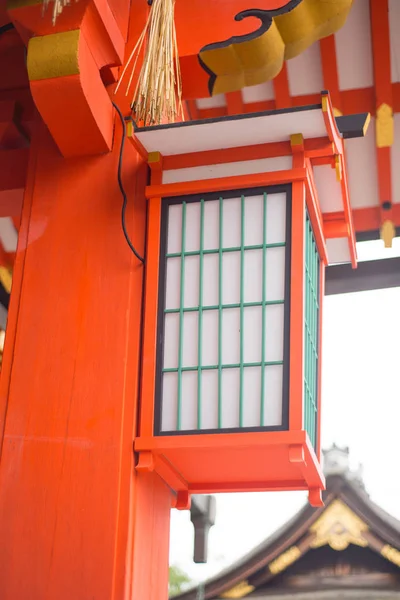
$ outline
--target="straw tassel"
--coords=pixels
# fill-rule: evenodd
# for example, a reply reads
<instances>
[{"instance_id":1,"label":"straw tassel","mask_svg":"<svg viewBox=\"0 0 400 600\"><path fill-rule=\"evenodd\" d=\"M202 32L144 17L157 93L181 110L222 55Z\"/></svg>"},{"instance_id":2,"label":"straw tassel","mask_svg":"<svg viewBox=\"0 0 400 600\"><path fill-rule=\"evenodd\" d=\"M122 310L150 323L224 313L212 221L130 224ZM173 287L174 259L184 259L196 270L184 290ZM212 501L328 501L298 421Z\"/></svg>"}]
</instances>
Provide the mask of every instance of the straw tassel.
<instances>
[{"instance_id":1,"label":"straw tassel","mask_svg":"<svg viewBox=\"0 0 400 600\"><path fill-rule=\"evenodd\" d=\"M132 110L138 123L146 126L159 124L163 122L174 122L179 115L183 119L181 78L174 17L175 0L153 0L145 27L124 68L115 92L117 92L128 70L131 70L126 91L126 96L130 92L139 57L144 46L144 57L131 104Z\"/></svg>"},{"instance_id":2,"label":"straw tassel","mask_svg":"<svg viewBox=\"0 0 400 600\"><path fill-rule=\"evenodd\" d=\"M52 19L53 25L55 25L57 18L62 12L64 8L70 4L70 0L43 0L43 12L45 12L48 8L50 3L53 2L53 10Z\"/></svg>"}]
</instances>

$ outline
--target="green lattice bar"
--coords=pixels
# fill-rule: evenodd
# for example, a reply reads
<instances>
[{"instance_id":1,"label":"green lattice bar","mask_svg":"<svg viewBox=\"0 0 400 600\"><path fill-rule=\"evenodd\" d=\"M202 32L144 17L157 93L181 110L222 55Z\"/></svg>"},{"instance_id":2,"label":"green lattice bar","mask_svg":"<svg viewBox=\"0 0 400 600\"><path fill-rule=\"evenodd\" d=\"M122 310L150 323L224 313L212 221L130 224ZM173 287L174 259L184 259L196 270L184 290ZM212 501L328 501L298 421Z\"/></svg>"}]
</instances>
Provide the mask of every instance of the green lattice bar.
<instances>
[{"instance_id":1,"label":"green lattice bar","mask_svg":"<svg viewBox=\"0 0 400 600\"><path fill-rule=\"evenodd\" d=\"M267 234L267 195L265 192L263 195L263 245L262 268L262 323L261 346L261 384L260 425L262 426L264 423L265 412L264 408L265 396L265 354L266 350L265 329L266 314L265 307L269 304L266 300L266 252L267 246L266 242ZM285 301L281 301L282 304Z\"/></svg>"},{"instance_id":2,"label":"green lattice bar","mask_svg":"<svg viewBox=\"0 0 400 600\"><path fill-rule=\"evenodd\" d=\"M224 253L239 252L242 250L242 246L236 246L232 247L213 249L203 249L203 255L216 254ZM268 244L264 244L252 245L243 246L243 250L247 251L250 250L260 250L272 248L280 248L285 247L286 243L272 243ZM184 257L193 256L199 256L201 251L187 251L183 253ZM172 253L166 254L166 258L179 258L183 255L177 252L178 253Z\"/></svg>"},{"instance_id":3,"label":"green lattice bar","mask_svg":"<svg viewBox=\"0 0 400 600\"><path fill-rule=\"evenodd\" d=\"M223 274L223 200L221 196L219 199L219 251L218 249L219 263L218 300L219 304L218 309L218 381L218 428L222 428L222 330L223 308L223 292L222 288Z\"/></svg>"},{"instance_id":4,"label":"green lattice bar","mask_svg":"<svg viewBox=\"0 0 400 600\"><path fill-rule=\"evenodd\" d=\"M197 404L197 428L201 430L201 410L202 388L202 349L203 317L203 274L204 260L203 256L204 244L204 199L201 199L200 208L200 243L199 266L199 286L198 329L198 371Z\"/></svg>"},{"instance_id":5,"label":"green lattice bar","mask_svg":"<svg viewBox=\"0 0 400 600\"><path fill-rule=\"evenodd\" d=\"M231 303L233 304L202 305L202 311L213 310L223 310L227 309L240 308L242 304L238 303ZM244 308L247 308L263 306L269 306L280 305L284 304L284 300L277 300L275 301L271 301L251 302L243 303ZM199 308L200 307L195 306L191 307L185 307L182 309L184 313L187 312L198 312ZM165 309L165 314L177 313L181 313L181 308L176 308L172 309Z\"/></svg>"},{"instance_id":6,"label":"green lattice bar","mask_svg":"<svg viewBox=\"0 0 400 600\"><path fill-rule=\"evenodd\" d=\"M304 422L305 428L314 447L316 443L317 405L318 351L318 331L319 309L319 256L311 224L307 214L305 229L305 240L306 244L305 253L305 288L306 292L305 299L305 346L304 350L305 356L304 379Z\"/></svg>"},{"instance_id":7,"label":"green lattice bar","mask_svg":"<svg viewBox=\"0 0 400 600\"><path fill-rule=\"evenodd\" d=\"M194 429L200 430L205 426L203 410L205 387L205 371L215 371L218 376L215 381L216 391L217 413L215 417L216 428L224 430L225 404L230 401L225 386L223 372L230 369L237 369L239 379L237 423L240 429L245 426L246 408L245 380L247 368L258 368L261 386L257 402L259 402L258 417L252 426L265 426L266 410L268 406L268 367L284 366L284 360L267 361L268 332L266 328L268 306L285 305L285 297L267 300L269 274L267 278L267 254L270 249L286 247L286 241L277 243L267 243L267 216L268 196L264 192L259 199L259 207L262 232L262 243L245 245L245 225L247 214L247 201L251 201L251 197L242 196L238 199L238 222L240 229L240 245L224 248L224 232L225 202L231 201L222 197L218 199L218 223L216 235L218 248L209 249L204 247L207 224L205 207L206 199L199 200L199 223L195 225L199 234L199 250L188 250L190 230L193 226L187 202L182 201L181 227L180 239L181 245L180 252L165 253L166 259L180 259L176 281L179 286L179 307L163 309L165 316L172 314L179 316L176 332L178 348L177 366L162 369L162 374L176 374L177 379L176 430L181 431L185 430L184 419L188 413L185 404L196 400L190 396L183 397L184 373L196 373L197 406L192 404ZM245 362L245 308L260 307L261 346L257 362ZM230 309L237 309L239 322L238 343L238 363L223 363L223 326L224 312ZM237 302L224 303L223 293L224 267L224 253L238 252L238 267L239 285ZM245 277L246 255L248 251L259 251L260 271L256 274L261 280L260 297L253 301L245 302ZM203 346L205 341L203 329L205 325L204 315L208 311L217 311L217 320L215 334L217 357L216 364L203 365ZM193 340L197 356L193 364L186 366L183 351L185 314L197 313L198 319L196 324L197 340ZM185 258L199 256L198 269L198 277L199 289L192 306L185 306L185 271L189 266ZM204 304L206 268L204 256L215 255L217 259L215 267L217 276L215 280L218 304ZM308 383L312 377L310 360L308 360L305 381L307 388L307 400L312 399L312 392L308 388ZM307 333L309 327L313 328L313 317L311 313L307 315ZM308 410L307 415L308 430L312 429Z\"/></svg>"},{"instance_id":8,"label":"green lattice bar","mask_svg":"<svg viewBox=\"0 0 400 600\"><path fill-rule=\"evenodd\" d=\"M181 258L180 281L180 300L179 323L178 372L178 386L177 409L177 425L178 431L181 427L181 413L182 391L182 375L181 377L182 370L183 348L183 329L184 325L183 318L184 314L183 309L184 305L185 275L185 257L186 233L186 202L183 201L182 206L182 224L181 247Z\"/></svg>"},{"instance_id":9,"label":"green lattice bar","mask_svg":"<svg viewBox=\"0 0 400 600\"><path fill-rule=\"evenodd\" d=\"M243 195L241 197L241 237L240 260L240 374L239 397L239 426L243 428L243 407L244 385L244 375L243 371L244 355L244 246L245 224L245 199Z\"/></svg>"},{"instance_id":10,"label":"green lattice bar","mask_svg":"<svg viewBox=\"0 0 400 600\"><path fill-rule=\"evenodd\" d=\"M261 367L263 363L261 362L253 362L251 363L237 363L227 364L207 365L203 365L200 367L201 371L212 370L237 369L243 366L244 369L247 368ZM162 373L178 373L178 371L183 372L194 372L198 371L199 367L197 366L187 366L189 367L173 368L164 368ZM269 362L264 362L264 366L279 366L283 365L283 361L267 361Z\"/></svg>"}]
</instances>

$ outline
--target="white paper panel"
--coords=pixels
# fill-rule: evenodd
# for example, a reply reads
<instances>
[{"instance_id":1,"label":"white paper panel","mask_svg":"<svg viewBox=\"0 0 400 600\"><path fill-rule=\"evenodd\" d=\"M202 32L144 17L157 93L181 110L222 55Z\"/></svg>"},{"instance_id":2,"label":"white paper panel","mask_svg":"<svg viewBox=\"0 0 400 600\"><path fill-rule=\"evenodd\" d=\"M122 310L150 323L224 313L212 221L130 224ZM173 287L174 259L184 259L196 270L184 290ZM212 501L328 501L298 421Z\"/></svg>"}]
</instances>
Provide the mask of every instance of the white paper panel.
<instances>
[{"instance_id":1,"label":"white paper panel","mask_svg":"<svg viewBox=\"0 0 400 600\"><path fill-rule=\"evenodd\" d=\"M203 306L213 306L218 305L219 301L219 254L205 254L203 258Z\"/></svg>"},{"instance_id":2,"label":"white paper panel","mask_svg":"<svg viewBox=\"0 0 400 600\"><path fill-rule=\"evenodd\" d=\"M244 302L262 302L262 279L263 257L263 250L247 250L244 255L244 263L245 267L244 278ZM254 274L260 274L257 276Z\"/></svg>"},{"instance_id":3,"label":"white paper panel","mask_svg":"<svg viewBox=\"0 0 400 600\"><path fill-rule=\"evenodd\" d=\"M184 307L198 307L199 303L199 284L200 262L199 256L186 256L184 262L185 279L184 282ZM179 279L178 281L178 294L180 290Z\"/></svg>"},{"instance_id":4,"label":"white paper panel","mask_svg":"<svg viewBox=\"0 0 400 600\"><path fill-rule=\"evenodd\" d=\"M203 312L203 321L202 352L202 364L206 366L213 366L218 364L218 338L219 310L208 310Z\"/></svg>"},{"instance_id":5,"label":"white paper panel","mask_svg":"<svg viewBox=\"0 0 400 600\"><path fill-rule=\"evenodd\" d=\"M218 370L205 370L202 374L202 391L201 414L201 429L218 429Z\"/></svg>"},{"instance_id":6,"label":"white paper panel","mask_svg":"<svg viewBox=\"0 0 400 600\"><path fill-rule=\"evenodd\" d=\"M181 414L181 428L183 429L192 430L197 428L197 401L198 379L198 375L197 371L187 371L182 373L182 391Z\"/></svg>"},{"instance_id":7,"label":"white paper panel","mask_svg":"<svg viewBox=\"0 0 400 600\"><path fill-rule=\"evenodd\" d=\"M198 364L198 312L185 312L183 316L183 341L182 364L183 367L196 367Z\"/></svg>"},{"instance_id":8,"label":"white paper panel","mask_svg":"<svg viewBox=\"0 0 400 600\"><path fill-rule=\"evenodd\" d=\"M285 247L279 247L275 248L269 248L266 253L266 300L271 301L284 300L285 288Z\"/></svg>"},{"instance_id":9,"label":"white paper panel","mask_svg":"<svg viewBox=\"0 0 400 600\"><path fill-rule=\"evenodd\" d=\"M166 309L177 311L165 314L164 343L164 368L178 371L164 373L162 425L164 431L176 430L179 400L180 428L184 430L238 427L259 427L261 415L262 339L263 309L265 313L265 362L283 361L285 270L285 246L268 247L268 244L286 244L286 197L283 193L266 195L266 235L267 249L263 249L264 195L250 196L244 199L244 227L241 222L242 210L242 198L222 199L222 249L220 253L219 200L204 200L203 248L207 251L202 257L203 271L201 326L201 340L202 354L199 358L200 248L200 202L186 203L185 251L196 253L184 257L184 310L179 313L181 294L181 257L167 258L166 283ZM264 366L266 376L264 398L264 425L279 425L281 421L282 383L282 366ZM181 244L182 210L180 205L170 205L168 252L179 253ZM242 422L239 417L241 345L243 352L243 391ZM262 307L263 264L265 268L265 300L279 303ZM218 422L218 392L220 375L222 423ZM220 260L222 264L222 298L219 297ZM219 365L219 331L222 332L220 370ZM197 398L199 372L201 377L201 397ZM180 395L178 399L178 380L181 376ZM259 306L246 306L246 303L260 303ZM242 238L244 267L242 272ZM241 309L243 316L243 326L241 331ZM179 353L180 338L183 345Z\"/></svg>"},{"instance_id":10,"label":"white paper panel","mask_svg":"<svg viewBox=\"0 0 400 600\"><path fill-rule=\"evenodd\" d=\"M284 331L284 305L272 305L266 307L265 326L265 334L266 342L265 357L267 362L279 361L283 360L283 343L284 339L283 335Z\"/></svg>"},{"instance_id":11,"label":"white paper panel","mask_svg":"<svg viewBox=\"0 0 400 600\"><path fill-rule=\"evenodd\" d=\"M200 212L201 208L200 203L196 202L197 203L186 203L186 226L185 247L185 251L198 251L200 248Z\"/></svg>"},{"instance_id":12,"label":"white paper panel","mask_svg":"<svg viewBox=\"0 0 400 600\"><path fill-rule=\"evenodd\" d=\"M260 368L248 367L244 369L244 382L243 387L244 391L243 406L243 427L260 427L261 395L261 373Z\"/></svg>"},{"instance_id":13,"label":"white paper panel","mask_svg":"<svg viewBox=\"0 0 400 600\"><path fill-rule=\"evenodd\" d=\"M222 263L222 304L236 304L240 302L240 268L241 256L240 252L223 252Z\"/></svg>"},{"instance_id":14,"label":"white paper panel","mask_svg":"<svg viewBox=\"0 0 400 600\"><path fill-rule=\"evenodd\" d=\"M239 409L240 387L240 370L233 368L223 369L222 376L222 428L228 428L239 427Z\"/></svg>"},{"instance_id":15,"label":"white paper panel","mask_svg":"<svg viewBox=\"0 0 400 600\"><path fill-rule=\"evenodd\" d=\"M178 404L177 400L178 382L178 378L177 373L164 373L163 378L162 400L161 407L161 429L165 431L172 431L177 429L177 416Z\"/></svg>"},{"instance_id":16,"label":"white paper panel","mask_svg":"<svg viewBox=\"0 0 400 600\"><path fill-rule=\"evenodd\" d=\"M170 313L165 315L164 346L164 368L167 369L178 368L179 331L179 313Z\"/></svg>"},{"instance_id":17,"label":"white paper panel","mask_svg":"<svg viewBox=\"0 0 400 600\"><path fill-rule=\"evenodd\" d=\"M204 250L210 250L219 248L219 211L220 209L218 200L211 200L204 203L204 216L205 222L207 226L204 229Z\"/></svg>"},{"instance_id":18,"label":"white paper panel","mask_svg":"<svg viewBox=\"0 0 400 600\"><path fill-rule=\"evenodd\" d=\"M262 329L262 308L257 306L258 307L247 307L243 309L243 357L244 363L252 363L261 362Z\"/></svg>"},{"instance_id":19,"label":"white paper panel","mask_svg":"<svg viewBox=\"0 0 400 600\"><path fill-rule=\"evenodd\" d=\"M264 199L263 195L249 197L246 201L245 206L244 246L255 245L263 244L263 209Z\"/></svg>"},{"instance_id":20,"label":"white paper panel","mask_svg":"<svg viewBox=\"0 0 400 600\"><path fill-rule=\"evenodd\" d=\"M178 309L180 305L180 286L181 264L181 259L177 257L175 258L169 258L167 261L167 270L166 272L168 284L166 288L166 292L165 309Z\"/></svg>"},{"instance_id":21,"label":"white paper panel","mask_svg":"<svg viewBox=\"0 0 400 600\"><path fill-rule=\"evenodd\" d=\"M264 426L278 426L282 424L282 397L283 375L283 367L279 365L265 367L264 390Z\"/></svg>"},{"instance_id":22,"label":"white paper panel","mask_svg":"<svg viewBox=\"0 0 400 600\"><path fill-rule=\"evenodd\" d=\"M182 204L176 204L169 207L168 220L168 232L167 251L169 254L181 252L182 219Z\"/></svg>"},{"instance_id":23,"label":"white paper panel","mask_svg":"<svg viewBox=\"0 0 400 600\"><path fill-rule=\"evenodd\" d=\"M227 309L223 311L222 326L222 364L238 364L240 361L240 309Z\"/></svg>"},{"instance_id":24,"label":"white paper panel","mask_svg":"<svg viewBox=\"0 0 400 600\"><path fill-rule=\"evenodd\" d=\"M267 244L281 243L285 242L286 234L286 196L283 192L282 194L275 194L268 196L267 207Z\"/></svg>"},{"instance_id":25,"label":"white paper panel","mask_svg":"<svg viewBox=\"0 0 400 600\"><path fill-rule=\"evenodd\" d=\"M233 198L223 202L223 238L222 245L224 248L237 247L241 244L241 198Z\"/></svg>"}]
</instances>

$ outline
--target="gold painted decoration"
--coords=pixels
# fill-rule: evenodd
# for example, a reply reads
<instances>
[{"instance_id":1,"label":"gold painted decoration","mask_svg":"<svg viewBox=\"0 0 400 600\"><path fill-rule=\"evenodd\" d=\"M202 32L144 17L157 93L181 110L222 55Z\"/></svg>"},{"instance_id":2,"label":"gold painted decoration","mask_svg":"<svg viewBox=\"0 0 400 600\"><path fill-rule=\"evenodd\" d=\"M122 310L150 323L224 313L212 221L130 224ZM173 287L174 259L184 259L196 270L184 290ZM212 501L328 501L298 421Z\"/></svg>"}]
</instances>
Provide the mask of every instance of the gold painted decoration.
<instances>
[{"instance_id":1,"label":"gold painted decoration","mask_svg":"<svg viewBox=\"0 0 400 600\"><path fill-rule=\"evenodd\" d=\"M28 42L27 65L28 75L30 81L35 81L79 74L80 70L78 57L79 49L79 45L82 33L80 29L68 31L49 35L32 37Z\"/></svg>"},{"instance_id":2,"label":"gold painted decoration","mask_svg":"<svg viewBox=\"0 0 400 600\"><path fill-rule=\"evenodd\" d=\"M228 599L237 599L245 597L252 592L256 588L248 584L247 580L245 580L233 587L225 593L221 594L221 598Z\"/></svg>"},{"instance_id":3,"label":"gold painted decoration","mask_svg":"<svg viewBox=\"0 0 400 600\"><path fill-rule=\"evenodd\" d=\"M394 124L393 109L387 104L383 102L378 108L376 112L376 144L378 148L389 147L393 145L394 139Z\"/></svg>"},{"instance_id":4,"label":"gold painted decoration","mask_svg":"<svg viewBox=\"0 0 400 600\"><path fill-rule=\"evenodd\" d=\"M362 533L368 531L368 526L345 504L340 500L334 500L327 508L320 517L310 528L310 533L314 533L314 537L311 543L311 548L317 548L326 545L337 551L343 551L351 544L363 547L367 547L368 543Z\"/></svg>"},{"instance_id":5,"label":"gold painted decoration","mask_svg":"<svg viewBox=\"0 0 400 600\"><path fill-rule=\"evenodd\" d=\"M147 21L142 33L123 70L115 92L117 92L129 68L130 74L125 94L128 95L134 79L139 58L144 47L144 59L141 65L131 105L136 121L144 126L157 125L163 122L174 122L179 116L183 121L182 92L182 87L174 17L175 7L175 0L153 0Z\"/></svg>"},{"instance_id":6,"label":"gold painted decoration","mask_svg":"<svg viewBox=\"0 0 400 600\"><path fill-rule=\"evenodd\" d=\"M299 548L295 546L293 546L286 551L278 557L272 562L268 566L271 573L275 575L281 572L293 563L300 558L301 554L302 554Z\"/></svg>"},{"instance_id":7,"label":"gold painted decoration","mask_svg":"<svg viewBox=\"0 0 400 600\"><path fill-rule=\"evenodd\" d=\"M335 155L335 163L336 179L339 183L342 179L342 166L341 159L340 155Z\"/></svg>"},{"instance_id":8,"label":"gold painted decoration","mask_svg":"<svg viewBox=\"0 0 400 600\"><path fill-rule=\"evenodd\" d=\"M11 293L12 281L12 274L10 270L3 266L0 266L0 280L4 288L9 295Z\"/></svg>"},{"instance_id":9,"label":"gold painted decoration","mask_svg":"<svg viewBox=\"0 0 400 600\"><path fill-rule=\"evenodd\" d=\"M398 549L394 548L389 545L385 545L382 549L381 551L381 555L388 560L397 566L400 567L400 552Z\"/></svg>"},{"instance_id":10,"label":"gold painted decoration","mask_svg":"<svg viewBox=\"0 0 400 600\"><path fill-rule=\"evenodd\" d=\"M275 77L282 68L284 61L297 56L315 42L336 32L344 25L354 0L291 0L284 6L276 10L249 9L236 14L235 20L240 21L249 17L257 17L262 25L254 32L247 35L234 37L222 42L207 45L199 52L199 59L202 66L209 75L209 91L211 95L236 91L245 87L263 83Z\"/></svg>"},{"instance_id":11,"label":"gold painted decoration","mask_svg":"<svg viewBox=\"0 0 400 600\"><path fill-rule=\"evenodd\" d=\"M382 240L383 240L385 249L386 248L392 248L392 245L393 239L396 235L396 229L394 223L390 220L385 220L381 227L380 234Z\"/></svg>"}]
</instances>

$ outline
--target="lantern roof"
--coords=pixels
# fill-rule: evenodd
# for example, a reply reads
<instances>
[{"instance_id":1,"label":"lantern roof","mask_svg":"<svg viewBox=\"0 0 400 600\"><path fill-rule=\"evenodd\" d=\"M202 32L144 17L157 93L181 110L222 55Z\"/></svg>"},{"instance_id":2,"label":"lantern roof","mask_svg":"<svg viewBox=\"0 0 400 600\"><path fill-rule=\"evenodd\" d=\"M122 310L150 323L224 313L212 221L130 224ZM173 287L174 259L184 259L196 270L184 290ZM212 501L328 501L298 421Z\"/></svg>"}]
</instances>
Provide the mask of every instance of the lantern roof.
<instances>
[{"instance_id":1,"label":"lantern roof","mask_svg":"<svg viewBox=\"0 0 400 600\"><path fill-rule=\"evenodd\" d=\"M342 558L351 563L356 551L366 572L368 565L376 565L378 573L391 573L387 577L388 581L371 579L370 585L359 577L357 581L362 589L362 597L355 584L341 586L341 598L377 597L373 587L379 588L379 598L386 597L384 589L389 585L394 598L400 598L400 522L371 500L365 490L359 471L351 471L348 461L348 450L334 447L325 452L325 473L327 477L327 486L324 496L325 507L316 509L307 505L284 525L244 557L204 584L204 598L208 600L223 598L275 598L275 594L279 594L279 598L285 598L285 592L295 599L303 600L304 590L301 586L290 588L291 583L284 579L290 576L291 581L308 570L315 570L322 556L333 564ZM196 600L198 589L192 589L179 596L180 600ZM307 599L324 597L319 582L315 591L307 590ZM339 455L344 459L341 468L332 473L332 461L336 461ZM322 587L333 589L335 585L334 579L329 583L326 579Z\"/></svg>"},{"instance_id":2,"label":"lantern roof","mask_svg":"<svg viewBox=\"0 0 400 600\"><path fill-rule=\"evenodd\" d=\"M285 141L289 142L292 134L300 132L305 139L320 138L328 135L327 126L323 116L322 102L314 104L281 109L277 109L254 113L219 117L193 121L180 122L147 127L134 126L136 136L147 152L158 152L165 156L231 148L246 147L269 143ZM336 125L342 138L351 138L364 137L369 123L369 113L336 117ZM329 92L322 92L323 96Z\"/></svg>"},{"instance_id":3,"label":"lantern roof","mask_svg":"<svg viewBox=\"0 0 400 600\"><path fill-rule=\"evenodd\" d=\"M295 181L297 176L302 176L299 170L293 169L293 143L303 143L312 179L312 194L321 220L330 222L323 227L327 251L323 261L327 264L350 263L356 267L355 240L351 214L352 207L349 201L344 151L344 138L350 145L366 134L370 118L368 113L335 118L328 91L323 91L317 104L204 120L147 127L134 127L131 137L135 145L140 148L150 164L158 162L162 171L162 184L176 184L208 180L212 189L222 191L221 184L241 190L243 182L235 176L277 173L277 179L270 183L276 184L283 183L284 173L289 178L284 181ZM164 186L150 192L165 198L169 190ZM191 193L187 184L184 189L187 196ZM339 233L336 226L339 221L343 226ZM329 226L331 234L326 233Z\"/></svg>"}]
</instances>

